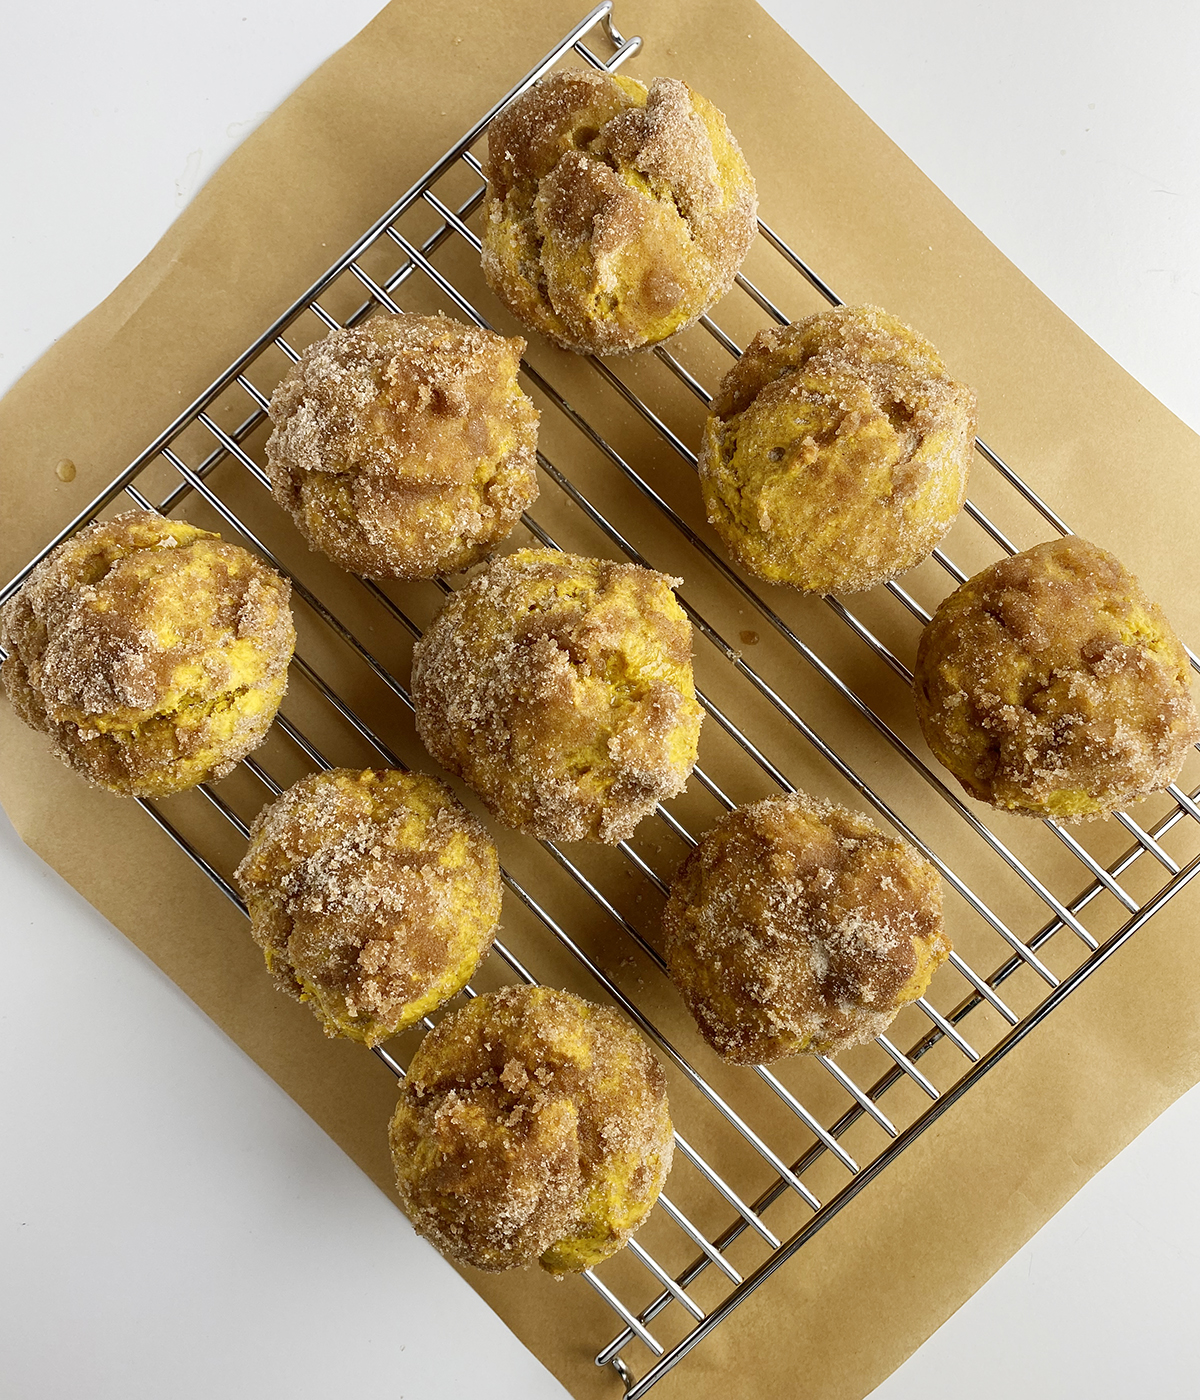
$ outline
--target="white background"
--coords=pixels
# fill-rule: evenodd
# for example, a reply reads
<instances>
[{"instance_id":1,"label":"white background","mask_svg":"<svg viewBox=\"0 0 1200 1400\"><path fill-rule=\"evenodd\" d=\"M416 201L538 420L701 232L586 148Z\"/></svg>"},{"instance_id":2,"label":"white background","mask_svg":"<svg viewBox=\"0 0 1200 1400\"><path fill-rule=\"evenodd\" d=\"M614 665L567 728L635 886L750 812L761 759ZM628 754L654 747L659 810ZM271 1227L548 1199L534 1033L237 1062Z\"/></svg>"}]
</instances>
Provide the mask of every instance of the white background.
<instances>
[{"instance_id":1,"label":"white background","mask_svg":"<svg viewBox=\"0 0 1200 1400\"><path fill-rule=\"evenodd\" d=\"M294 1400L367 1389L390 1398L561 1397L564 1393L316 1126L160 973L19 843L0 816L0 967L0 1394L19 1400ZM770 11L997 244L1103 346L1193 427L1200 428L1200 190L1195 73L1200 62L1200 8L1191 0L1041 0L846 0L818 5L772 1ZM220 162L289 91L380 8L374 0L107 0L45 0L37 6L0 2L0 389L129 272ZM1194 1397L1199 1387L1200 1211L1191 1183L1200 1142L1200 1096L1193 1092L1094 1180L875 1395L880 1400L1094 1397ZM626 32L636 31L636 2L626 0L615 16ZM745 1376L731 1381L731 1397L755 1393Z\"/></svg>"}]
</instances>

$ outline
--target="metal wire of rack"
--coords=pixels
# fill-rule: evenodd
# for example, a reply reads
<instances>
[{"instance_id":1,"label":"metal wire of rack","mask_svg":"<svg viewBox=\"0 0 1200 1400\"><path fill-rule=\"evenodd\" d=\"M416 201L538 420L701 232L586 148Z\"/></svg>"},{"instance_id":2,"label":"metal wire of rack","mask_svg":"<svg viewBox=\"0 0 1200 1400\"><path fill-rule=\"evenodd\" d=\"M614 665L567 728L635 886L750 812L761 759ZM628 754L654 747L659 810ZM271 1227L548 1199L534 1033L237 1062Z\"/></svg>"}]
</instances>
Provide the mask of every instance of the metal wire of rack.
<instances>
[{"instance_id":1,"label":"metal wire of rack","mask_svg":"<svg viewBox=\"0 0 1200 1400\"><path fill-rule=\"evenodd\" d=\"M1200 787L1171 786L1141 824L1124 812L1084 840L1055 823L988 823L928 766L903 709L912 675L903 658L940 595L969 576L942 548L926 566L855 603L765 597L717 552L677 463L696 469L695 440L712 385L740 350L735 334L793 319L780 305L840 298L770 226L760 222L761 238L720 313L651 355L615 365L532 346L522 370L543 412L541 472L554 489L522 526L541 546L597 553L596 542L630 560L689 575L679 597L705 647L696 662L708 722L694 789L655 815L668 849L641 835L610 853L579 855L542 843L551 866L512 843L502 847L506 888L530 917L520 947L497 941L489 975L534 982L528 963L541 958L547 980L570 977L621 1007L656 1046L671 1073L678 1164L654 1214L624 1252L582 1276L619 1319L619 1332L596 1353L634 1400L643 1395L1165 905L1200 869ZM255 810L313 764L324 769L363 751L392 767L407 767L401 749L418 755L410 724L398 732L390 715L412 709L409 694L373 637L416 639L449 584L391 587L335 574L295 545L257 460L271 387L305 342L404 299L488 325L482 306L503 322L478 273L479 237L470 224L485 198L475 148L498 111L555 65L580 62L612 72L642 46L613 27L609 0L586 16L0 593L2 603L51 549L124 496L167 514L189 497L290 579L303 616L291 691L266 746L215 789L139 805L238 908L245 908L228 878ZM956 951L927 992L870 1048L775 1069L729 1070L707 1052L671 1000L646 894L662 899L673 862L696 841L692 828L762 789L796 790L771 751L787 751L809 786L847 785L937 866L952 893ZM950 538L978 566L1021 547L1009 535L1070 528L987 444L977 443L990 473ZM415 1038L374 1052L398 1078ZM633 536L650 536L669 558L645 558ZM335 689L324 672L350 662L350 680ZM967 856L951 865L938 850L966 841ZM1086 883L1062 897L1064 865ZM733 782L712 777L710 752ZM741 624L751 612L766 636Z\"/></svg>"}]
</instances>

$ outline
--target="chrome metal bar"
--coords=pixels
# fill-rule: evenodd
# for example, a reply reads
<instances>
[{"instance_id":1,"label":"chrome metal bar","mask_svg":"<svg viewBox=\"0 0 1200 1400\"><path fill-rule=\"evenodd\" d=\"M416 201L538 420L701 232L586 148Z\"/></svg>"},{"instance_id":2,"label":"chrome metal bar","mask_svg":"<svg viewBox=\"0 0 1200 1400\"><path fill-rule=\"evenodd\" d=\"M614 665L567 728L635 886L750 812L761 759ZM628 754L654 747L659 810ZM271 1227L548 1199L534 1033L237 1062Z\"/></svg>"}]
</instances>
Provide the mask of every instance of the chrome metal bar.
<instances>
[{"instance_id":1,"label":"chrome metal bar","mask_svg":"<svg viewBox=\"0 0 1200 1400\"><path fill-rule=\"evenodd\" d=\"M735 283L764 311L781 326L789 325L791 319L783 312L743 274L739 272L735 277Z\"/></svg>"},{"instance_id":2,"label":"chrome metal bar","mask_svg":"<svg viewBox=\"0 0 1200 1400\"><path fill-rule=\"evenodd\" d=\"M666 1290L695 1317L702 1321L705 1315L703 1311L690 1297L652 1257L642 1248L635 1237L629 1240L627 1246L631 1253L640 1260Z\"/></svg>"},{"instance_id":3,"label":"chrome metal bar","mask_svg":"<svg viewBox=\"0 0 1200 1400\"><path fill-rule=\"evenodd\" d=\"M826 1070L846 1091L855 1101L859 1108L869 1115L891 1138L898 1137L898 1130L892 1122L881 1110L870 1095L866 1093L828 1056L821 1054L815 1057Z\"/></svg>"},{"instance_id":4,"label":"chrome metal bar","mask_svg":"<svg viewBox=\"0 0 1200 1400\"><path fill-rule=\"evenodd\" d=\"M328 330L334 330L341 329L341 323L335 318L323 309L318 301L313 300L310 304L308 309L316 315Z\"/></svg>"},{"instance_id":5,"label":"chrome metal bar","mask_svg":"<svg viewBox=\"0 0 1200 1400\"><path fill-rule=\"evenodd\" d=\"M402 1066L390 1054L384 1046L372 1046L372 1053L401 1081L406 1077L406 1073Z\"/></svg>"},{"instance_id":6,"label":"chrome metal bar","mask_svg":"<svg viewBox=\"0 0 1200 1400\"><path fill-rule=\"evenodd\" d=\"M760 216L757 224L760 232L783 258L833 306L845 305L840 298L791 248Z\"/></svg>"},{"instance_id":7,"label":"chrome metal bar","mask_svg":"<svg viewBox=\"0 0 1200 1400\"><path fill-rule=\"evenodd\" d=\"M740 358L743 350L727 334L706 315L700 315L697 324L707 331L713 339L735 359Z\"/></svg>"},{"instance_id":8,"label":"chrome metal bar","mask_svg":"<svg viewBox=\"0 0 1200 1400\"><path fill-rule=\"evenodd\" d=\"M772 1249L779 1248L780 1241L758 1216L713 1170L702 1156L676 1130L675 1137L676 1145L696 1168L734 1209L744 1222L758 1234Z\"/></svg>"},{"instance_id":9,"label":"chrome metal bar","mask_svg":"<svg viewBox=\"0 0 1200 1400\"><path fill-rule=\"evenodd\" d=\"M626 1364L620 1356L613 1356L608 1364L612 1367L622 1386L626 1400L633 1387L636 1383L636 1379Z\"/></svg>"},{"instance_id":10,"label":"chrome metal bar","mask_svg":"<svg viewBox=\"0 0 1200 1400\"><path fill-rule=\"evenodd\" d=\"M210 784L206 782L198 785L197 789L207 800L212 806L222 814L244 839L249 839L250 833L250 828L212 789Z\"/></svg>"},{"instance_id":11,"label":"chrome metal bar","mask_svg":"<svg viewBox=\"0 0 1200 1400\"><path fill-rule=\"evenodd\" d=\"M1182 810L1196 821L1200 823L1200 808L1194 800L1173 782L1166 789Z\"/></svg>"},{"instance_id":12,"label":"chrome metal bar","mask_svg":"<svg viewBox=\"0 0 1200 1400\"><path fill-rule=\"evenodd\" d=\"M654 353L706 408L712 403L712 397L687 369L661 345L654 347Z\"/></svg>"},{"instance_id":13,"label":"chrome metal bar","mask_svg":"<svg viewBox=\"0 0 1200 1400\"><path fill-rule=\"evenodd\" d=\"M735 1284L742 1282L742 1276L725 1258L721 1251L711 1244L706 1237L674 1203L665 1194L660 1193L657 1203L719 1269Z\"/></svg>"},{"instance_id":14,"label":"chrome metal bar","mask_svg":"<svg viewBox=\"0 0 1200 1400\"><path fill-rule=\"evenodd\" d=\"M1018 548L988 518L970 499L964 501L964 511L980 525L985 531L1005 552L1011 556L1019 552Z\"/></svg>"},{"instance_id":15,"label":"chrome metal bar","mask_svg":"<svg viewBox=\"0 0 1200 1400\"><path fill-rule=\"evenodd\" d=\"M1009 1025L1017 1025L1019 1018L1003 1001L987 981L981 978L960 955L952 949L947 962L969 981L979 995L997 1010Z\"/></svg>"},{"instance_id":16,"label":"chrome metal bar","mask_svg":"<svg viewBox=\"0 0 1200 1400\"><path fill-rule=\"evenodd\" d=\"M956 585L960 585L968 580L968 575L950 560L943 550L936 548L932 552L932 556L955 581Z\"/></svg>"},{"instance_id":17,"label":"chrome metal bar","mask_svg":"<svg viewBox=\"0 0 1200 1400\"><path fill-rule=\"evenodd\" d=\"M142 797L135 797L134 801L148 814L155 823L198 867L229 901L242 912L246 913L245 904L235 889L157 809L150 801Z\"/></svg>"},{"instance_id":18,"label":"chrome metal bar","mask_svg":"<svg viewBox=\"0 0 1200 1400\"><path fill-rule=\"evenodd\" d=\"M1044 823L1072 852L1107 890L1123 904L1128 912L1137 912L1138 904L1103 867L1060 822L1045 818ZM1099 945L1089 933L1085 940L1093 950Z\"/></svg>"},{"instance_id":19,"label":"chrome metal bar","mask_svg":"<svg viewBox=\"0 0 1200 1400\"><path fill-rule=\"evenodd\" d=\"M857 1173L860 1169L856 1161L842 1146L767 1067L761 1064L754 1066L755 1071L790 1108L829 1151L852 1173Z\"/></svg>"},{"instance_id":20,"label":"chrome metal bar","mask_svg":"<svg viewBox=\"0 0 1200 1400\"><path fill-rule=\"evenodd\" d=\"M929 1018L938 1029L972 1062L977 1062L980 1057L979 1053L957 1030L952 1024L948 1021L922 995L915 1003Z\"/></svg>"},{"instance_id":21,"label":"chrome metal bar","mask_svg":"<svg viewBox=\"0 0 1200 1400\"><path fill-rule=\"evenodd\" d=\"M586 1269L582 1275L618 1315L622 1317L628 1327L658 1357L664 1356L664 1348L643 1325L625 1306L621 1301L596 1275L593 1269Z\"/></svg>"},{"instance_id":22,"label":"chrome metal bar","mask_svg":"<svg viewBox=\"0 0 1200 1400\"><path fill-rule=\"evenodd\" d=\"M1171 874L1177 874L1180 868L1171 856L1158 843L1124 812L1118 811L1112 814L1115 819L1134 835L1136 840L1162 864Z\"/></svg>"},{"instance_id":23,"label":"chrome metal bar","mask_svg":"<svg viewBox=\"0 0 1200 1400\"><path fill-rule=\"evenodd\" d=\"M284 789L271 778L254 759L247 757L242 760L242 764L276 797L281 796Z\"/></svg>"},{"instance_id":24,"label":"chrome metal bar","mask_svg":"<svg viewBox=\"0 0 1200 1400\"><path fill-rule=\"evenodd\" d=\"M910 595L893 580L884 585L886 589L899 599L912 615L924 626L931 620L932 615L918 604Z\"/></svg>"},{"instance_id":25,"label":"chrome metal bar","mask_svg":"<svg viewBox=\"0 0 1200 1400\"><path fill-rule=\"evenodd\" d=\"M940 1097L939 1092L935 1087L890 1040L887 1036L881 1034L875 1037L876 1043L882 1046L898 1067L932 1099L936 1100Z\"/></svg>"},{"instance_id":26,"label":"chrome metal bar","mask_svg":"<svg viewBox=\"0 0 1200 1400\"><path fill-rule=\"evenodd\" d=\"M1004 478L1031 505L1063 536L1068 536L1074 533L1048 505L1000 458L998 454L981 439L976 438L976 449Z\"/></svg>"}]
</instances>

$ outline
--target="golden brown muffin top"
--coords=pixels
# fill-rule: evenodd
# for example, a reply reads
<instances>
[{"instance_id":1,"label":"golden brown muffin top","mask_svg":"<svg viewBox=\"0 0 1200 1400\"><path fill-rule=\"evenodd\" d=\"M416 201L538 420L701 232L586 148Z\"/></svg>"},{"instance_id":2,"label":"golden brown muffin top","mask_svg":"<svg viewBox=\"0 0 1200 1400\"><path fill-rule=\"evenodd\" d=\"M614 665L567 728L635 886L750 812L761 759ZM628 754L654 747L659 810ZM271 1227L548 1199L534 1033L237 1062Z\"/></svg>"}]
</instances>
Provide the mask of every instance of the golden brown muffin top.
<instances>
[{"instance_id":1,"label":"golden brown muffin top","mask_svg":"<svg viewBox=\"0 0 1200 1400\"><path fill-rule=\"evenodd\" d=\"M469 782L500 820L543 839L620 841L658 802L681 791L695 761L700 718L691 671L691 628L665 576L645 568L547 550L523 550L499 561L448 600L414 650L413 691L418 732L434 758Z\"/></svg>"},{"instance_id":2,"label":"golden brown muffin top","mask_svg":"<svg viewBox=\"0 0 1200 1400\"><path fill-rule=\"evenodd\" d=\"M267 469L275 496L313 543L353 572L379 577L421 578L469 567L509 532L520 513L538 496L534 466L538 413L516 380L525 343L440 315L379 312L357 327L338 329L308 347L274 391L268 413L276 427L267 445Z\"/></svg>"},{"instance_id":3,"label":"golden brown muffin top","mask_svg":"<svg viewBox=\"0 0 1200 1400\"><path fill-rule=\"evenodd\" d=\"M254 936L280 989L313 1004L329 1034L342 1034L373 1044L425 1015L463 986L494 936L502 903L497 851L486 831L441 781L423 774L381 770L337 769L308 776L261 811L252 826L249 848L234 877L248 902Z\"/></svg>"},{"instance_id":4,"label":"golden brown muffin top","mask_svg":"<svg viewBox=\"0 0 1200 1400\"><path fill-rule=\"evenodd\" d=\"M837 307L784 327L760 331L724 379L712 403L700 470L710 519L742 564L768 579L815 592L863 590L916 564L930 552L956 517L966 491L976 425L975 394L950 376L936 350L925 337L876 306Z\"/></svg>"},{"instance_id":5,"label":"golden brown muffin top","mask_svg":"<svg viewBox=\"0 0 1200 1400\"><path fill-rule=\"evenodd\" d=\"M739 149L718 110L676 78L655 78L648 90L634 79L584 70L550 73L493 120L488 134L489 228L484 247L484 271L519 314L569 348L607 353L632 349L674 333L689 323L730 286L755 234L756 191ZM523 249L511 268L492 245L493 226L506 217ZM618 261L640 247L643 257Z\"/></svg>"},{"instance_id":6,"label":"golden brown muffin top","mask_svg":"<svg viewBox=\"0 0 1200 1400\"><path fill-rule=\"evenodd\" d=\"M1138 582L1110 552L1075 536L1047 542L994 564L969 580L941 603L920 639L915 676L915 701L923 732L935 755L980 799L1023 814L1074 820L1104 814L1139 796L1166 787L1178 774L1190 745L1200 737L1200 724L1191 694L1189 659L1159 606L1149 601Z\"/></svg>"},{"instance_id":7,"label":"golden brown muffin top","mask_svg":"<svg viewBox=\"0 0 1200 1400\"><path fill-rule=\"evenodd\" d=\"M673 1141L662 1069L645 1043L621 1015L565 992L539 987L510 987L485 995L445 1017L419 1046L403 1085L390 1136L401 1201L417 1229L453 1259L493 1272L539 1261L553 1273L582 1267L616 1251L649 1211L669 1170Z\"/></svg>"},{"instance_id":8,"label":"golden brown muffin top","mask_svg":"<svg viewBox=\"0 0 1200 1400\"><path fill-rule=\"evenodd\" d=\"M242 687L286 670L295 636L287 603L291 585L245 550L221 540L219 536L150 511L134 510L82 528L43 560L0 614L0 638L53 722L73 723L83 729L131 730L144 721L186 706L200 706L233 695Z\"/></svg>"},{"instance_id":9,"label":"golden brown muffin top","mask_svg":"<svg viewBox=\"0 0 1200 1400\"><path fill-rule=\"evenodd\" d=\"M920 994L950 947L942 926L940 881L933 867L903 842L883 835L864 815L798 793L739 808L722 819L688 856L673 882L663 919L669 971L710 1045L731 1062L754 1063L810 1050L826 1053L863 1043L886 1029L900 1005Z\"/></svg>"}]
</instances>

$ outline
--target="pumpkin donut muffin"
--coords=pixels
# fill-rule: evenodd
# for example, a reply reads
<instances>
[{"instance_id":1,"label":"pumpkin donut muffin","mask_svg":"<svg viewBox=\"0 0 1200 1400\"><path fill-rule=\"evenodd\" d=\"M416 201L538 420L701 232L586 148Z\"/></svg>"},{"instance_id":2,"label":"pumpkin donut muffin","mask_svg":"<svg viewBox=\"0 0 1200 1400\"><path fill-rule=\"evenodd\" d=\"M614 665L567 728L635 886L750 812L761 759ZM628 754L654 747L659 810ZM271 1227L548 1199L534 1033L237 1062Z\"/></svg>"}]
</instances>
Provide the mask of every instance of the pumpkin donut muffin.
<instances>
[{"instance_id":1,"label":"pumpkin donut muffin","mask_svg":"<svg viewBox=\"0 0 1200 1400\"><path fill-rule=\"evenodd\" d=\"M253 825L249 848L235 875L250 912L252 933L280 990L311 1005L328 1036L340 1035L373 1046L413 1024L461 990L492 944L498 925L502 896L496 848L483 827L439 780L414 772L335 769L302 779L261 812Z\"/></svg>"},{"instance_id":2,"label":"pumpkin donut muffin","mask_svg":"<svg viewBox=\"0 0 1200 1400\"><path fill-rule=\"evenodd\" d=\"M400 1199L414 1226L452 1260L494 1272L535 1263L556 1276L589 1268L618 1251L651 1211L671 1166L673 1135L661 1067L640 1036L619 1014L563 992L541 987L510 987L481 996L443 1019L423 1040L412 1060L389 1131Z\"/></svg>"},{"instance_id":3,"label":"pumpkin donut muffin","mask_svg":"<svg viewBox=\"0 0 1200 1400\"><path fill-rule=\"evenodd\" d=\"M578 69L546 75L491 123L485 172L489 183L481 261L489 285L518 318L568 350L605 354L627 352L654 344L690 325L728 291L757 230L755 184L721 112L679 80L658 77L648 88L631 78Z\"/></svg>"},{"instance_id":4,"label":"pumpkin donut muffin","mask_svg":"<svg viewBox=\"0 0 1200 1400\"><path fill-rule=\"evenodd\" d=\"M798 793L742 807L724 817L689 854L672 884L663 922L669 973L707 1041L726 1061L757 1064L800 1053L835 1053L881 1035L902 1007L922 995L951 948L943 930L941 885L935 869L904 842L884 835L863 815Z\"/></svg>"},{"instance_id":5,"label":"pumpkin donut muffin","mask_svg":"<svg viewBox=\"0 0 1200 1400\"><path fill-rule=\"evenodd\" d=\"M509 532L538 493L535 471L538 413L516 380L524 343L441 316L378 313L357 328L336 330L307 349L276 388L268 412L275 427L267 445L266 468L276 500L290 513L310 545L350 572L376 578L424 579L465 569L485 557Z\"/></svg>"},{"instance_id":6,"label":"pumpkin donut muffin","mask_svg":"<svg viewBox=\"0 0 1200 1400\"><path fill-rule=\"evenodd\" d=\"M1149 601L1135 578L1108 552L1075 536L1044 543L983 570L942 602L921 637L913 682L917 714L928 746L971 795L1002 810L1069 821L1103 815L1174 782L1200 727L1191 694L1188 657L1158 605Z\"/></svg>"},{"instance_id":7,"label":"pumpkin donut muffin","mask_svg":"<svg viewBox=\"0 0 1200 1400\"><path fill-rule=\"evenodd\" d=\"M150 797L166 795L224 775L263 740L284 693L295 636L289 605L290 584L250 553L188 523L138 509L86 526L44 558L0 613L0 642L8 653L0 677L19 718L49 736L57 756L91 782L120 793Z\"/></svg>"},{"instance_id":8,"label":"pumpkin donut muffin","mask_svg":"<svg viewBox=\"0 0 1200 1400\"><path fill-rule=\"evenodd\" d=\"M650 569L546 550L523 550L500 560L449 599L414 650L412 685L417 731L433 757L472 786L499 821L540 839L616 842L626 838L657 803L681 792L696 760L701 711L695 697L691 660L691 627L671 590L673 581Z\"/></svg>"},{"instance_id":9,"label":"pumpkin donut muffin","mask_svg":"<svg viewBox=\"0 0 1200 1400\"><path fill-rule=\"evenodd\" d=\"M706 424L698 466L707 516L738 564L766 580L816 594L860 591L892 578L924 560L951 527L965 497L976 428L975 394L951 378L933 346L922 335L875 306L836 308L782 328L760 332L721 384Z\"/></svg>"}]
</instances>

